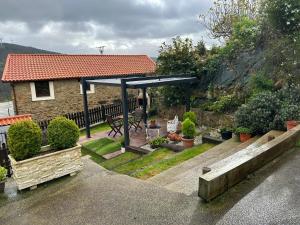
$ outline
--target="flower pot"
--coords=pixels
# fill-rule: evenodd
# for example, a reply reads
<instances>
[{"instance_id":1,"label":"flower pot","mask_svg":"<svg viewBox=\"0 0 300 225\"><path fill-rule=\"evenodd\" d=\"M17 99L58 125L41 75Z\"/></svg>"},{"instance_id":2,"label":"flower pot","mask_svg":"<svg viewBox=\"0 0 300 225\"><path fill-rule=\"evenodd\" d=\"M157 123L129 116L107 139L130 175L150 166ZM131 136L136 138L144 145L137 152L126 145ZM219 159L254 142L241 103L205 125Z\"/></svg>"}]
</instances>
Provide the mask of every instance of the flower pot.
<instances>
[{"instance_id":1,"label":"flower pot","mask_svg":"<svg viewBox=\"0 0 300 225\"><path fill-rule=\"evenodd\" d=\"M228 140L232 138L232 134L234 134L230 131L224 131L222 132L221 133L222 139L224 140Z\"/></svg>"},{"instance_id":2,"label":"flower pot","mask_svg":"<svg viewBox=\"0 0 300 225\"><path fill-rule=\"evenodd\" d=\"M241 142L245 142L249 140L250 138L251 140L251 134L241 133L240 136L240 140Z\"/></svg>"},{"instance_id":3,"label":"flower pot","mask_svg":"<svg viewBox=\"0 0 300 225\"><path fill-rule=\"evenodd\" d=\"M184 148L190 148L194 146L194 139L188 139L183 137L182 140Z\"/></svg>"},{"instance_id":4,"label":"flower pot","mask_svg":"<svg viewBox=\"0 0 300 225\"><path fill-rule=\"evenodd\" d=\"M298 125L298 121L290 120L292 121L288 121L286 122L287 130L290 130Z\"/></svg>"},{"instance_id":5,"label":"flower pot","mask_svg":"<svg viewBox=\"0 0 300 225\"><path fill-rule=\"evenodd\" d=\"M121 153L125 153L126 150L125 147L121 147Z\"/></svg>"},{"instance_id":6,"label":"flower pot","mask_svg":"<svg viewBox=\"0 0 300 225\"><path fill-rule=\"evenodd\" d=\"M4 193L5 185L5 181L0 181L0 193Z\"/></svg>"},{"instance_id":7,"label":"flower pot","mask_svg":"<svg viewBox=\"0 0 300 225\"><path fill-rule=\"evenodd\" d=\"M157 127L156 122L156 120L151 120L150 122L150 126L148 127L152 128L156 128Z\"/></svg>"}]
</instances>

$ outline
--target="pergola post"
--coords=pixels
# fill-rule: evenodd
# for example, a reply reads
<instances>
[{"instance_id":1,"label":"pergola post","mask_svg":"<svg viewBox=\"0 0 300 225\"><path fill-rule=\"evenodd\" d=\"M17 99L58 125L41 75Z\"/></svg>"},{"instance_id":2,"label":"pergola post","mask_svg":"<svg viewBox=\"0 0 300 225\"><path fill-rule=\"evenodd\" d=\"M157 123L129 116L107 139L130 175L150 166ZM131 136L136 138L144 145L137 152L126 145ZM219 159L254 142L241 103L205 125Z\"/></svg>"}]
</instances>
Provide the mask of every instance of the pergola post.
<instances>
[{"instance_id":1,"label":"pergola post","mask_svg":"<svg viewBox=\"0 0 300 225\"><path fill-rule=\"evenodd\" d=\"M145 128L147 127L147 99L146 88L142 88L143 98L143 116Z\"/></svg>"},{"instance_id":2,"label":"pergola post","mask_svg":"<svg viewBox=\"0 0 300 225\"><path fill-rule=\"evenodd\" d=\"M129 132L128 113L128 95L127 90L126 79L121 79L121 91L122 103L124 128L124 138L125 150L130 144Z\"/></svg>"},{"instance_id":3,"label":"pergola post","mask_svg":"<svg viewBox=\"0 0 300 225\"><path fill-rule=\"evenodd\" d=\"M82 88L83 96L84 113L85 124L86 130L86 136L87 138L91 138L90 130L90 126L89 113L88 107L87 90L87 83L85 79L81 79Z\"/></svg>"},{"instance_id":4,"label":"pergola post","mask_svg":"<svg viewBox=\"0 0 300 225\"><path fill-rule=\"evenodd\" d=\"M190 89L188 85L187 84L185 89L188 91L186 91L185 102L186 112L189 112L191 107L190 108L190 103L191 93Z\"/></svg>"}]
</instances>

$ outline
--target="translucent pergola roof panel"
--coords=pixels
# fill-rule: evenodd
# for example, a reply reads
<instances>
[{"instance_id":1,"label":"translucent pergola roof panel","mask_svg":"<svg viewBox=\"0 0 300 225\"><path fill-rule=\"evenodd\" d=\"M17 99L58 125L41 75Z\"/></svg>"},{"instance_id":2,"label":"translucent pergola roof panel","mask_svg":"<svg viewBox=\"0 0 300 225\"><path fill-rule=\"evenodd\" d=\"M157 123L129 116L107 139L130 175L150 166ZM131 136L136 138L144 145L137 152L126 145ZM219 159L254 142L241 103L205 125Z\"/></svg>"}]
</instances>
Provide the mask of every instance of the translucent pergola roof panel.
<instances>
[{"instance_id":1,"label":"translucent pergola roof panel","mask_svg":"<svg viewBox=\"0 0 300 225\"><path fill-rule=\"evenodd\" d=\"M135 89L138 88L154 87L166 85L174 85L182 83L192 83L197 81L197 78L193 77L182 77L170 76L168 77L164 76L160 77L159 76L155 77L140 77L120 78L103 79L89 80L85 81L90 84L96 84L110 86L121 86L121 81L124 80L126 81L126 87Z\"/></svg>"}]
</instances>

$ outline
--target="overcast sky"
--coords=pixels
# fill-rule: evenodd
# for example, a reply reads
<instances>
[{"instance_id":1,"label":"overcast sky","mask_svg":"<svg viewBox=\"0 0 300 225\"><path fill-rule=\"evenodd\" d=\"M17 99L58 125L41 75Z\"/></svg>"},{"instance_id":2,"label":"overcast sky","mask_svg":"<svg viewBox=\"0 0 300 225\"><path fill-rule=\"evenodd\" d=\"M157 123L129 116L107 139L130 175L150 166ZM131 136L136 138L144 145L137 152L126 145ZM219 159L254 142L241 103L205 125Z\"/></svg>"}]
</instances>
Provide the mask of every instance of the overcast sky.
<instances>
[{"instance_id":1,"label":"overcast sky","mask_svg":"<svg viewBox=\"0 0 300 225\"><path fill-rule=\"evenodd\" d=\"M198 15L207 11L212 4L212 0L80 0L0 0L0 37L5 42L10 42L23 45L36 47L48 50L64 53L99 53L95 47L105 45L105 54L147 54L151 56L157 56L160 44L164 41L170 42L171 38L178 35L192 38L196 41L203 39L209 46L214 42L207 37L207 33L198 20Z\"/></svg>"}]
</instances>

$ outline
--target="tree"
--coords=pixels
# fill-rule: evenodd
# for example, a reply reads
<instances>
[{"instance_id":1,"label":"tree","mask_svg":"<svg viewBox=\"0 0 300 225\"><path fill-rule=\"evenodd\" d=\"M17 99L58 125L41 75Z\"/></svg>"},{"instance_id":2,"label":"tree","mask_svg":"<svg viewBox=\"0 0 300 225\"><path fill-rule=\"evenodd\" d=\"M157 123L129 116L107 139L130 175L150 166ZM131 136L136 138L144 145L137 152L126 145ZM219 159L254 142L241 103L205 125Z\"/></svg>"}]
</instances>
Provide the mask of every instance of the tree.
<instances>
[{"instance_id":1,"label":"tree","mask_svg":"<svg viewBox=\"0 0 300 225\"><path fill-rule=\"evenodd\" d=\"M233 32L233 24L238 21L242 18L247 17L254 20L257 16L258 8L258 0L215 0L213 7L210 8L207 14L200 15L199 17L202 23L209 31L212 38L226 39L230 38Z\"/></svg>"},{"instance_id":2,"label":"tree","mask_svg":"<svg viewBox=\"0 0 300 225\"><path fill-rule=\"evenodd\" d=\"M192 40L188 38L184 39L177 37L173 39L171 44L163 43L159 51L159 55L157 61L157 73L165 75L195 74L197 70L197 61L195 51ZM186 92L186 88L181 86L168 86L161 88L161 92L164 97L164 101L165 105L170 106L179 105L185 103Z\"/></svg>"}]
</instances>

